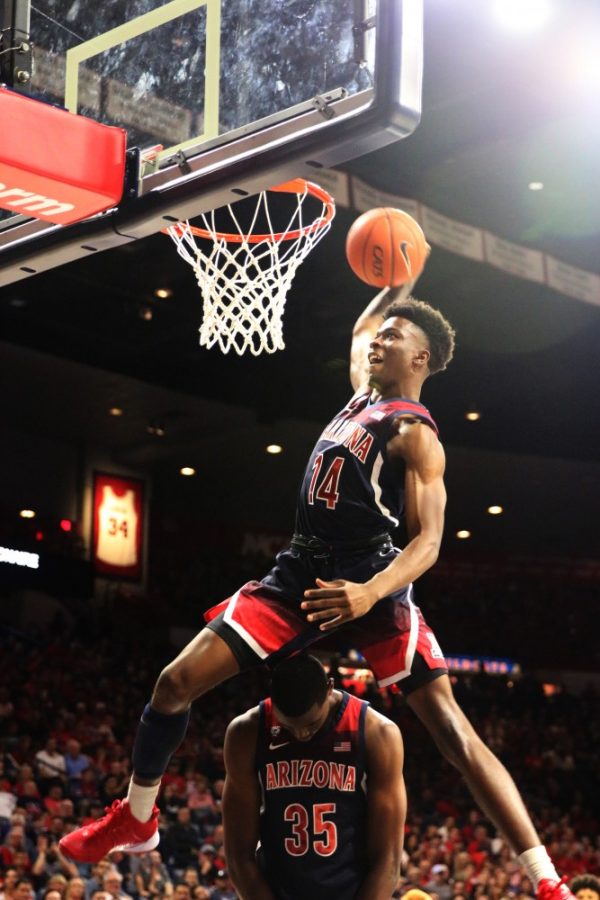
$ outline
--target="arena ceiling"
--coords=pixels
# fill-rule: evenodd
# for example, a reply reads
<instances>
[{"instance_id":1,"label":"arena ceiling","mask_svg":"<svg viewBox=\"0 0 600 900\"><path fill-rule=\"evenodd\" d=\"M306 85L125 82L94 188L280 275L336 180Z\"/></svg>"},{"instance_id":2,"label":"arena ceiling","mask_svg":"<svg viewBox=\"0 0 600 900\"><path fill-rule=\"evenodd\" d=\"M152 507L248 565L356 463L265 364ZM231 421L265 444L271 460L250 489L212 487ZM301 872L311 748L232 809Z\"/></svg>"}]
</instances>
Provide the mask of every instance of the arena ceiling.
<instances>
[{"instance_id":1,"label":"arena ceiling","mask_svg":"<svg viewBox=\"0 0 600 900\"><path fill-rule=\"evenodd\" d=\"M101 370L104 390L90 395L99 429L94 439L116 449L115 423L105 412L120 392L129 395L130 377L147 385L143 404L128 411L131 442L140 448L140 465L177 465L186 442L191 451L221 434L237 449L236 423L243 414L244 427L275 435L282 422L289 442L295 439L288 422L306 423L309 431L343 404L348 396L347 359L351 325L373 292L353 277L344 261L344 237L357 211L340 207L333 230L300 269L289 297L285 320L286 349L272 356L240 358L198 348L200 305L194 278L163 235L133 243L0 290L0 337L13 348L2 356L5 387L18 402L10 402L4 424L35 434L38 427L89 440L76 391L67 390L64 367L16 350L20 347ZM584 67L584 49L600 29L600 15L593 1L555 3L555 17L543 29L527 32L502 27L493 15L493 2L427 0L426 7L425 73L422 123L412 137L342 167L373 187L426 204L444 215L600 275L600 74ZM562 504L600 499L600 477L595 476L600 432L599 367L600 307L435 247L415 293L441 309L457 327L457 355L447 372L432 379L422 398L437 420L445 443L468 454L468 467L487 466L492 453L528 461L513 480L511 503L532 506L526 492L532 458L545 459L537 468L536 492L550 498L556 490ZM571 478L548 463L571 460L570 473L585 468L585 479L556 487L558 479ZM176 423L184 395L198 412L187 415L184 436ZM149 422L163 422L166 434L159 441L146 430ZM468 422L464 415L471 407L480 410L480 421ZM155 297L157 287L173 292L167 300ZM206 414L211 401L218 401L218 416ZM542 533L549 525L545 514L536 521ZM299 468L280 474L297 482ZM529 190L533 181L543 182L543 190Z\"/></svg>"}]
</instances>

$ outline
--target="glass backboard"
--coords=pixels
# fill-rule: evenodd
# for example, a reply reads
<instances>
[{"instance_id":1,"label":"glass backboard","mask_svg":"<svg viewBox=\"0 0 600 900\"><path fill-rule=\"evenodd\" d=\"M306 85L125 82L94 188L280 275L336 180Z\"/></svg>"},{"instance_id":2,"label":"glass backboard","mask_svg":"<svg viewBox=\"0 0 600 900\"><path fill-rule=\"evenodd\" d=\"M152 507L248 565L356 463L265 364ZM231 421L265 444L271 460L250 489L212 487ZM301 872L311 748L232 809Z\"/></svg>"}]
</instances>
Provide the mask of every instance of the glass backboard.
<instances>
[{"instance_id":1,"label":"glass backboard","mask_svg":"<svg viewBox=\"0 0 600 900\"><path fill-rule=\"evenodd\" d=\"M305 173L306 165L332 165L409 134L419 121L422 60L422 10L420 0L162 0L36 0L31 6L31 38L33 45L32 96L103 123L125 128L131 154L127 205L115 213L132 221L126 235L130 240L158 230L167 218L188 218L228 201L234 180L241 195ZM39 263L14 267L13 262L43 249L44 268L64 262L42 248L47 239L53 247L72 242L69 260L79 255L71 228L88 235L104 228L104 247L119 243L122 234L111 243L110 232L123 232L106 214L65 229L70 235L48 237L57 227L7 211L0 211L0 284L40 271ZM157 195L133 211L131 200Z\"/></svg>"}]
</instances>

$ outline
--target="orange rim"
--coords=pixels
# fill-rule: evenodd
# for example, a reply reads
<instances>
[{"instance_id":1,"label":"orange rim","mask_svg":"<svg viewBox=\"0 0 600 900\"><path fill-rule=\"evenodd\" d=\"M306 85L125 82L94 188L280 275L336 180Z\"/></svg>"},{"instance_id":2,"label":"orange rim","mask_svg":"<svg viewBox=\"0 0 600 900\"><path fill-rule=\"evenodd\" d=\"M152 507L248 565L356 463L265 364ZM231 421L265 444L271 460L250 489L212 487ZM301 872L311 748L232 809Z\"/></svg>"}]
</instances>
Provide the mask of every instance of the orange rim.
<instances>
[{"instance_id":1,"label":"orange rim","mask_svg":"<svg viewBox=\"0 0 600 900\"><path fill-rule=\"evenodd\" d=\"M195 236L210 240L224 240L231 243L258 243L263 241L276 242L287 240L295 240L302 235L309 235L325 227L332 219L335 213L335 202L329 193L318 185L302 178L296 178L268 189L275 192L302 194L307 193L319 200L326 206L326 213L310 225L300 229L270 234L256 234L242 235L238 233L215 232L180 222L161 230L163 234L169 234L174 230L181 236L188 231Z\"/></svg>"}]
</instances>

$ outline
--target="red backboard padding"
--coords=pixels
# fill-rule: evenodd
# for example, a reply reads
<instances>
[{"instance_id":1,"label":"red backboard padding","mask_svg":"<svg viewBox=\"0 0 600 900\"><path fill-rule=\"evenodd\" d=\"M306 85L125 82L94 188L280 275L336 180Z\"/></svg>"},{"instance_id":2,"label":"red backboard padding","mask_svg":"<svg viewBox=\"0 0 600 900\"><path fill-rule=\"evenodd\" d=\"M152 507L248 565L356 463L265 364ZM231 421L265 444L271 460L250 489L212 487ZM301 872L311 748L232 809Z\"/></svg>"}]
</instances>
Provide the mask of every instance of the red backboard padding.
<instances>
[{"instance_id":1,"label":"red backboard padding","mask_svg":"<svg viewBox=\"0 0 600 900\"><path fill-rule=\"evenodd\" d=\"M125 170L126 132L122 129L105 125L0 87L0 208L62 225L70 224L117 205L122 196Z\"/></svg>"}]
</instances>

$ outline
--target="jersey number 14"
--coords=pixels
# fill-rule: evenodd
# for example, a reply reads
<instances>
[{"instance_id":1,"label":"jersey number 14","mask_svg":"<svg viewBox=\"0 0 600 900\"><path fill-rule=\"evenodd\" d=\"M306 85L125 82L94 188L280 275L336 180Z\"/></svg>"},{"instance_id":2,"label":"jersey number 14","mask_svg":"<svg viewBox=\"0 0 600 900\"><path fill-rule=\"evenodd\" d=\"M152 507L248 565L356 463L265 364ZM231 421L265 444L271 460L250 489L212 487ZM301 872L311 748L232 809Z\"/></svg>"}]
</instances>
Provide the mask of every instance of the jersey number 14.
<instances>
[{"instance_id":1,"label":"jersey number 14","mask_svg":"<svg viewBox=\"0 0 600 900\"><path fill-rule=\"evenodd\" d=\"M339 492L338 488L341 471L345 461L343 457L335 457L328 468L318 486L316 484L320 474L323 462L323 454L319 453L315 459L310 483L308 491L308 503L314 506L315 498L326 503L327 509L335 509L339 496Z\"/></svg>"}]
</instances>

